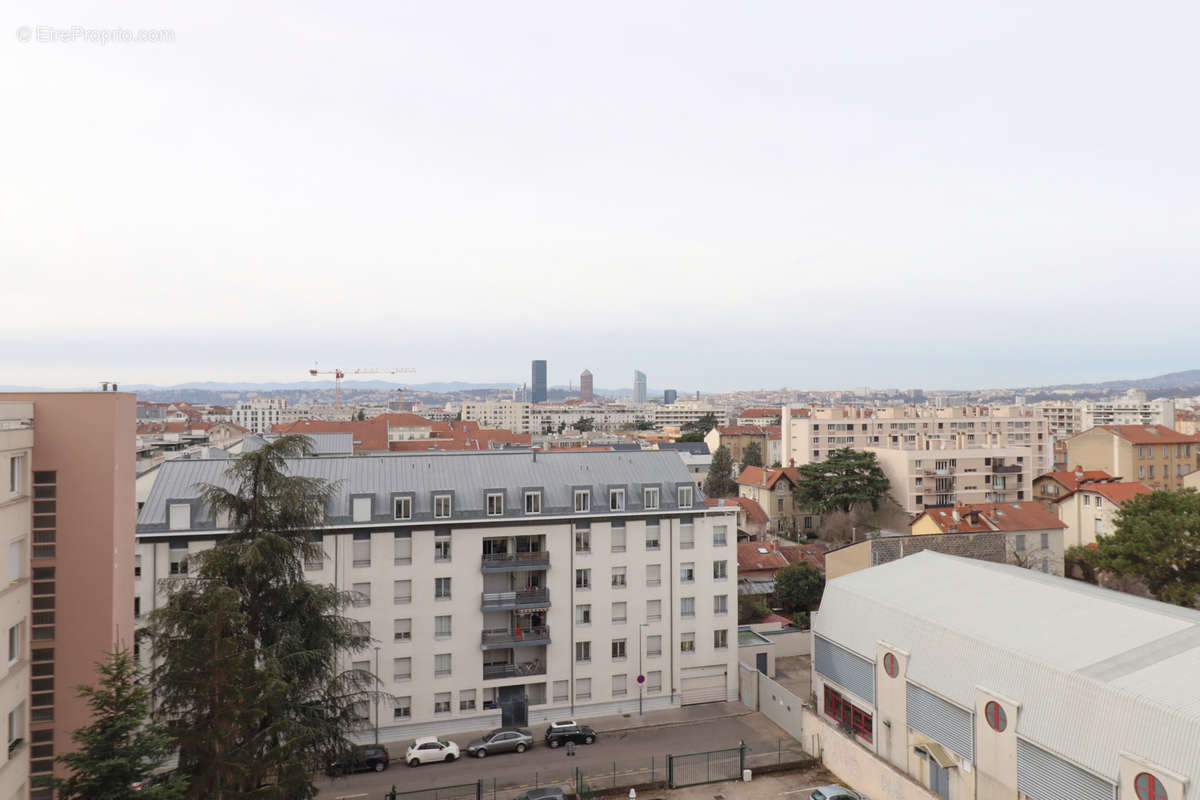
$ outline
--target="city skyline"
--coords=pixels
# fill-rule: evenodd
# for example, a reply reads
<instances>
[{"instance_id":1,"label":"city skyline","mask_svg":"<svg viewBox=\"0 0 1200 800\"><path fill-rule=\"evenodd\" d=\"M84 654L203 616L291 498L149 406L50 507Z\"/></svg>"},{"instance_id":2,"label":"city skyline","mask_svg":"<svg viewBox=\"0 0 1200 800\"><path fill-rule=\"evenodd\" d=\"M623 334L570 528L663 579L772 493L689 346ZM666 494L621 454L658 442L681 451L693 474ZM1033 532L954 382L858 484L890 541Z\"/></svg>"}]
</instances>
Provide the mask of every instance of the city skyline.
<instances>
[{"instance_id":1,"label":"city skyline","mask_svg":"<svg viewBox=\"0 0 1200 800\"><path fill-rule=\"evenodd\" d=\"M10 35L0 54L0 78L18 123L0 130L0 146L21 155L6 174L0 261L9 265L0 335L6 383L48 386L299 377L313 363L416 365L419 379L514 380L533 351L560 367L550 380L565 383L586 364L602 386L641 363L658 386L1002 386L1068 382L1167 372L1190 359L1198 242L1192 221L1200 110L1177 99L1192 94L1191 39L1200 8L1170 2L1161 17L1075 1L1048 7L981 10L945 1L910 7L777 6L754 13L716 3L606 7L605 15L547 3L529 15L479 3L468 13L437 6L377 7L351 17L321 5L302 15L283 5L174 7L135 1L113 17L78 1L57 6L55 19L173 30L173 40L153 44L20 42ZM1095 355L1076 344L1117 319L1137 319ZM15 26L53 23L42 6L21 0L5 16Z\"/></svg>"}]
</instances>

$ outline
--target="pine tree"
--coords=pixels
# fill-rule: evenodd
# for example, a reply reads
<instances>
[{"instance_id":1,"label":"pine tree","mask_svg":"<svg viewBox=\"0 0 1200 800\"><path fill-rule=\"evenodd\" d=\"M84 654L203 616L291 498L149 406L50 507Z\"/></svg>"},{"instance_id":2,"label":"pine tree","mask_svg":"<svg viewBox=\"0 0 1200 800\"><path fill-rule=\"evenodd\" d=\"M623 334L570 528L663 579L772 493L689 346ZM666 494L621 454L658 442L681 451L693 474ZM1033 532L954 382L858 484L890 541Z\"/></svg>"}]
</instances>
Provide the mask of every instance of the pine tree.
<instances>
[{"instance_id":1,"label":"pine tree","mask_svg":"<svg viewBox=\"0 0 1200 800\"><path fill-rule=\"evenodd\" d=\"M90 724L73 732L72 737L79 747L76 751L58 756L56 761L72 773L66 778L51 778L49 782L60 800L112 800L142 798L146 800L174 800L185 797L186 781L177 773L157 783L135 790L134 785L147 779L168 759L175 744L160 724L147 720L150 692L133 657L127 647L110 652L106 660L95 665L100 677L98 686L77 686L79 698L86 700L94 716Z\"/></svg>"},{"instance_id":2,"label":"pine tree","mask_svg":"<svg viewBox=\"0 0 1200 800\"><path fill-rule=\"evenodd\" d=\"M759 467L763 467L763 459L761 447L757 441L751 441L743 448L742 455L742 464L743 468L752 466Z\"/></svg>"},{"instance_id":3,"label":"pine tree","mask_svg":"<svg viewBox=\"0 0 1200 800\"><path fill-rule=\"evenodd\" d=\"M288 474L288 460L311 453L311 439L288 435L237 458L225 474L233 489L209 484L201 493L203 504L217 514L228 514L234 532L210 549L191 557L196 568L172 586L164 606L152 613L149 625L159 714L179 743L179 770L191 778L190 798L311 798L316 796L312 768L333 762L349 749L348 735L356 725L355 706L368 699L376 677L359 671L340 669L345 655L365 647L371 639L341 612L351 600L348 593L308 582L304 574L304 561L322 558L321 546L313 541L334 488L321 480Z\"/></svg>"},{"instance_id":4,"label":"pine tree","mask_svg":"<svg viewBox=\"0 0 1200 800\"><path fill-rule=\"evenodd\" d=\"M704 485L704 492L706 496L715 498L726 497L732 497L737 495L737 485L732 475L732 464L728 447L722 444L713 455Z\"/></svg>"}]
</instances>

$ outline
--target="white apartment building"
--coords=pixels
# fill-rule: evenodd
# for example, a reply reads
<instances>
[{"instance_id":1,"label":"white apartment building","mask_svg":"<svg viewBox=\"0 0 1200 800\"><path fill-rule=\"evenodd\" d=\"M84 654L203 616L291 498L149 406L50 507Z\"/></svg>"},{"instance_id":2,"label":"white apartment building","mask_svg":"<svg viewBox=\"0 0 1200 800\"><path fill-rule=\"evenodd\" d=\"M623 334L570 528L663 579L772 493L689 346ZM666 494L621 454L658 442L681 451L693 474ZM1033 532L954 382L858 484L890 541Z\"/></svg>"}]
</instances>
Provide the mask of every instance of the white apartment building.
<instances>
[{"instance_id":1,"label":"white apartment building","mask_svg":"<svg viewBox=\"0 0 1200 800\"><path fill-rule=\"evenodd\" d=\"M1033 406L1027 406L1040 418L1046 420L1048 431L1055 439L1061 440L1080 432L1083 428L1081 426L1080 406L1075 401L1046 401Z\"/></svg>"},{"instance_id":2,"label":"white apartment building","mask_svg":"<svg viewBox=\"0 0 1200 800\"><path fill-rule=\"evenodd\" d=\"M946 448L930 443L930 450L902 450L887 448L864 448L875 454L890 483L890 495L909 514L918 514L928 507L966 505L986 503L1033 502L1032 481L1036 473L1032 470L1030 452L1027 447L987 448Z\"/></svg>"},{"instance_id":3,"label":"white apartment building","mask_svg":"<svg viewBox=\"0 0 1200 800\"><path fill-rule=\"evenodd\" d=\"M912 406L889 408L840 407L811 409L808 417L794 416L786 405L783 409L782 435L785 465L800 465L826 459L831 451L847 447L856 450L875 448L914 450L945 446L959 449L1025 447L1029 449L1025 460L1038 475L1053 467L1053 441L1046 420L1037 416L1031 408L1020 406L964 406L940 409Z\"/></svg>"},{"instance_id":4,"label":"white apartment building","mask_svg":"<svg viewBox=\"0 0 1200 800\"><path fill-rule=\"evenodd\" d=\"M284 422L283 415L288 403L284 398L267 398L257 397L247 401L239 401L233 406L232 415L234 423L253 432L260 433L270 432L273 425Z\"/></svg>"},{"instance_id":5,"label":"white apartment building","mask_svg":"<svg viewBox=\"0 0 1200 800\"><path fill-rule=\"evenodd\" d=\"M657 428L674 427L681 427L687 424L696 422L708 415L714 416L718 425L728 425L731 417L731 409L718 407L708 403L678 401L671 404L649 406L648 409L652 414L653 421Z\"/></svg>"},{"instance_id":6,"label":"white apartment building","mask_svg":"<svg viewBox=\"0 0 1200 800\"><path fill-rule=\"evenodd\" d=\"M381 737L390 739L477 729L512 721L523 725L565 716L588 717L653 709L738 698L736 508L707 508L677 453L666 451L581 453L422 453L363 458L308 458L291 461L292 473L341 482L321 534L326 558L308 565L310 578L353 592L359 600L346 612L365 626L376 641L349 661L378 673L394 702L380 704ZM228 461L167 461L138 519L138 608L143 614L162 601L154 590L160 580L185 571L187 558L227 532L197 498L196 484L224 482ZM376 723L374 706L363 710L364 731Z\"/></svg>"},{"instance_id":7,"label":"white apartment building","mask_svg":"<svg viewBox=\"0 0 1200 800\"><path fill-rule=\"evenodd\" d=\"M0 533L5 547L8 582L0 592L0 626L7 631L6 657L0 670L0 713L3 717L8 746L0 758L0 797L24 800L29 797L31 739L29 724L31 682L30 667L30 633L29 618L31 603L29 548L31 533L33 418L33 404L25 402L0 403Z\"/></svg>"},{"instance_id":8,"label":"white apartment building","mask_svg":"<svg viewBox=\"0 0 1200 800\"><path fill-rule=\"evenodd\" d=\"M1175 422L1175 404L1172 398L1161 398L1150 401L1146 401L1146 394L1143 390L1129 389L1123 397L1114 400L1092 401L1082 401L1079 405L1081 431L1101 425L1163 425L1174 430Z\"/></svg>"},{"instance_id":9,"label":"white apartment building","mask_svg":"<svg viewBox=\"0 0 1200 800\"><path fill-rule=\"evenodd\" d=\"M464 401L462 405L462 420L477 422L482 428L503 429L519 433L532 433L532 403L509 400L500 401ZM536 432L541 432L540 426Z\"/></svg>"}]
</instances>

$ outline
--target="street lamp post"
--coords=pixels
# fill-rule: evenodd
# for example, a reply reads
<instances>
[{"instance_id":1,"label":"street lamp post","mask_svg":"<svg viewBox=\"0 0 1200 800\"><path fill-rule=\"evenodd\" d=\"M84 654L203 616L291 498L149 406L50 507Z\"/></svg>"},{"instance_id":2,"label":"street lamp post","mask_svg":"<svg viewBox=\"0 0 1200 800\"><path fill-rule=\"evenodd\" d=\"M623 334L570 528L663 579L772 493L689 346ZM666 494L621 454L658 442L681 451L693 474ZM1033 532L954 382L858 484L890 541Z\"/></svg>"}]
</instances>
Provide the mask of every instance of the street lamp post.
<instances>
[{"instance_id":1,"label":"street lamp post","mask_svg":"<svg viewBox=\"0 0 1200 800\"><path fill-rule=\"evenodd\" d=\"M379 693L378 686L376 686L375 695L375 745L378 746L379 742L379 729L380 725L379 710ZM380 657L380 647L375 645L375 678L377 685L379 681Z\"/></svg>"},{"instance_id":2,"label":"street lamp post","mask_svg":"<svg viewBox=\"0 0 1200 800\"><path fill-rule=\"evenodd\" d=\"M643 629L649 626L649 623L639 623L639 644L638 649L639 657L638 680L639 698L639 716L643 715L644 682L642 679L643 673L643 660L642 656L643 650Z\"/></svg>"}]
</instances>

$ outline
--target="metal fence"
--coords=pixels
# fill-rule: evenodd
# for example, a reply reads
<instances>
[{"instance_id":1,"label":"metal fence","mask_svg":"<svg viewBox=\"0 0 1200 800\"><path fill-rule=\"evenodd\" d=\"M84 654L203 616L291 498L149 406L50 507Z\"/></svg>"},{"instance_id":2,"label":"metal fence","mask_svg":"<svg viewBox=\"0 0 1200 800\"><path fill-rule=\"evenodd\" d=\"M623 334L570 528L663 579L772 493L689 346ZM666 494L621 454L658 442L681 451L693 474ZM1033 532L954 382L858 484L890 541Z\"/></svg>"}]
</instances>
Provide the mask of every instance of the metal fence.
<instances>
[{"instance_id":1,"label":"metal fence","mask_svg":"<svg viewBox=\"0 0 1200 800\"><path fill-rule=\"evenodd\" d=\"M477 781L473 783L452 785L405 791L397 791L394 784L391 791L384 793L385 800L481 800L483 793L482 781Z\"/></svg>"},{"instance_id":2,"label":"metal fence","mask_svg":"<svg viewBox=\"0 0 1200 800\"><path fill-rule=\"evenodd\" d=\"M746 746L743 741L738 747L679 755L667 755L667 786L672 789L740 778L745 767Z\"/></svg>"}]
</instances>

